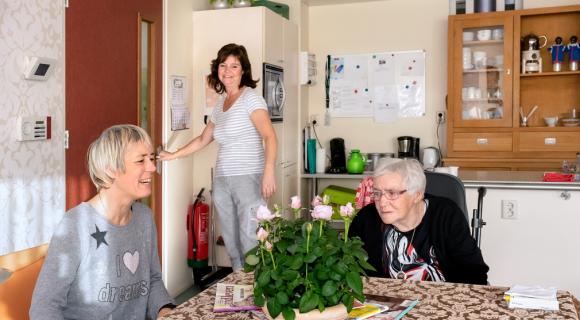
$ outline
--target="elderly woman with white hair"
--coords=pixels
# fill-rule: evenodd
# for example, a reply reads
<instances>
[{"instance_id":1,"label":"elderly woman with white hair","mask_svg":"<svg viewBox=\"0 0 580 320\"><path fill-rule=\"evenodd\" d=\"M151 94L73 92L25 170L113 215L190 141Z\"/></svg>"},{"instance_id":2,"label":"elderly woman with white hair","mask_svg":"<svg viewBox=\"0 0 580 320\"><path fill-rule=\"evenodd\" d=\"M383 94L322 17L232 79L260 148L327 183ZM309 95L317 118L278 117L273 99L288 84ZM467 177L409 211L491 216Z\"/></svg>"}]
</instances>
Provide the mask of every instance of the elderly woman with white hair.
<instances>
[{"instance_id":1,"label":"elderly woman with white hair","mask_svg":"<svg viewBox=\"0 0 580 320\"><path fill-rule=\"evenodd\" d=\"M413 159L383 159L378 163L373 176L373 192L374 204L367 205L357 214L350 228L349 237L359 236L364 243L364 248L369 254L368 262L375 267L376 273L372 272L368 274L374 276L405 279L480 284L486 284L488 268L475 241L470 235L469 226L461 209L452 200L425 195L426 178L420 163Z\"/></svg>"},{"instance_id":2,"label":"elderly woman with white hair","mask_svg":"<svg viewBox=\"0 0 580 320\"><path fill-rule=\"evenodd\" d=\"M148 197L152 191L151 183L155 170L155 155L150 138L142 128L132 125L117 125L107 129L90 145L88 153L88 164L90 176L97 189L97 194L91 199L78 205L67 212L52 237L48 252L34 290L30 312L30 319L154 319L168 312L174 305L163 284L158 254L156 229L150 208L136 200Z\"/></svg>"}]
</instances>

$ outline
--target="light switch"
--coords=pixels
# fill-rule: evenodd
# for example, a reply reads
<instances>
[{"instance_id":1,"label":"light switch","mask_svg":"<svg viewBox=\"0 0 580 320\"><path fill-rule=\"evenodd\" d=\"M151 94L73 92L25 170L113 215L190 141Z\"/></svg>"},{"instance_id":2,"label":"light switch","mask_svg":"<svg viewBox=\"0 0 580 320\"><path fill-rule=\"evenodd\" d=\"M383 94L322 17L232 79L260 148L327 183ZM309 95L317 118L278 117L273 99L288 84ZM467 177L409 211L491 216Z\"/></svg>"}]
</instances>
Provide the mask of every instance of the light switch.
<instances>
[{"instance_id":1,"label":"light switch","mask_svg":"<svg viewBox=\"0 0 580 320\"><path fill-rule=\"evenodd\" d=\"M18 117L17 121L17 125L16 132L17 141L25 141L46 140L51 138L51 116L46 116L44 117Z\"/></svg>"}]
</instances>

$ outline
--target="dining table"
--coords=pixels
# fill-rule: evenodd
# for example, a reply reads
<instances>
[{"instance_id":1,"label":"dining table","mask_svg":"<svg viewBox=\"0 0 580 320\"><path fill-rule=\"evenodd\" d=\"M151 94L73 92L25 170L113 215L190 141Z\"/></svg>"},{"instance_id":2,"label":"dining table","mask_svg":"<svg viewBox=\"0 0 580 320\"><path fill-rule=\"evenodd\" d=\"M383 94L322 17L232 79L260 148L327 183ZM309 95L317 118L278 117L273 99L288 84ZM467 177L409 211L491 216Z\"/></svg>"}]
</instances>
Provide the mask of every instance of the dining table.
<instances>
[{"instance_id":1,"label":"dining table","mask_svg":"<svg viewBox=\"0 0 580 320\"><path fill-rule=\"evenodd\" d=\"M405 319L550 319L579 319L573 300L572 294L567 291L557 291L557 297L559 304L559 311L549 311L533 309L512 309L504 299L504 293L510 288L501 286L464 284L456 283L421 281L368 277L363 280L365 294L369 294L409 299L416 299L420 302L405 315ZM177 307L161 319L197 320L222 319L247 320L257 320L262 318L253 312L247 311L223 313L214 313L213 308L216 291L216 283ZM240 270L232 273L219 282L234 284L253 284L253 273L246 273Z\"/></svg>"}]
</instances>

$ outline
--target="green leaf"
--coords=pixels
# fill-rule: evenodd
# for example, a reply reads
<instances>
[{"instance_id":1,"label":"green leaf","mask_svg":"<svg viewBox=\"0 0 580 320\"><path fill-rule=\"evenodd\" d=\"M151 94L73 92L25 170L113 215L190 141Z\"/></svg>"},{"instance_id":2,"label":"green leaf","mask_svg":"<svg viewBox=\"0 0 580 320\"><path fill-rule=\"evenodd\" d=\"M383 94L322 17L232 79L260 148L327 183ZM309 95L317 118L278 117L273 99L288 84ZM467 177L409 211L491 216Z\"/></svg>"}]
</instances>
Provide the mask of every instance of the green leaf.
<instances>
[{"instance_id":1,"label":"green leaf","mask_svg":"<svg viewBox=\"0 0 580 320\"><path fill-rule=\"evenodd\" d=\"M359 261L359 265L365 269L369 270L376 271L376 269L366 261Z\"/></svg>"},{"instance_id":2,"label":"green leaf","mask_svg":"<svg viewBox=\"0 0 580 320\"><path fill-rule=\"evenodd\" d=\"M287 307L282 310L282 312L283 318L286 320L295 320L296 315L293 309L289 307Z\"/></svg>"},{"instance_id":3,"label":"green leaf","mask_svg":"<svg viewBox=\"0 0 580 320\"><path fill-rule=\"evenodd\" d=\"M273 270L270 275L270 277L274 280L279 280L281 278L280 274L278 270Z\"/></svg>"},{"instance_id":4,"label":"green leaf","mask_svg":"<svg viewBox=\"0 0 580 320\"><path fill-rule=\"evenodd\" d=\"M326 297L333 295L336 291L337 290L337 286L335 282L330 280L329 280L325 282L322 288L322 295Z\"/></svg>"},{"instance_id":5,"label":"green leaf","mask_svg":"<svg viewBox=\"0 0 580 320\"><path fill-rule=\"evenodd\" d=\"M348 269L347 265L343 262L342 261L338 261L333 267L333 270L339 274L341 275L345 275L348 270Z\"/></svg>"},{"instance_id":6,"label":"green leaf","mask_svg":"<svg viewBox=\"0 0 580 320\"><path fill-rule=\"evenodd\" d=\"M304 262L307 263L311 263L315 261L317 257L317 256L313 254L309 254L304 257Z\"/></svg>"},{"instance_id":7,"label":"green leaf","mask_svg":"<svg viewBox=\"0 0 580 320\"><path fill-rule=\"evenodd\" d=\"M267 308L269 313L272 318L276 318L282 311L282 307L281 306L277 301L276 299L268 299L267 304Z\"/></svg>"},{"instance_id":8,"label":"green leaf","mask_svg":"<svg viewBox=\"0 0 580 320\"><path fill-rule=\"evenodd\" d=\"M335 281L341 281L343 278L343 276L335 272L330 272L329 275L330 279L334 280Z\"/></svg>"},{"instance_id":9,"label":"green leaf","mask_svg":"<svg viewBox=\"0 0 580 320\"><path fill-rule=\"evenodd\" d=\"M284 292L283 291L279 291L276 295L276 299L279 304L283 306L289 303L289 299L288 295Z\"/></svg>"},{"instance_id":10,"label":"green leaf","mask_svg":"<svg viewBox=\"0 0 580 320\"><path fill-rule=\"evenodd\" d=\"M358 273L354 272L348 272L346 276L346 280L347 284L354 292L362 295L362 281L361 277Z\"/></svg>"},{"instance_id":11,"label":"green leaf","mask_svg":"<svg viewBox=\"0 0 580 320\"><path fill-rule=\"evenodd\" d=\"M298 246L297 244L293 244L287 247L287 251L292 255L295 253Z\"/></svg>"},{"instance_id":12,"label":"green leaf","mask_svg":"<svg viewBox=\"0 0 580 320\"><path fill-rule=\"evenodd\" d=\"M319 300L319 296L311 291L306 291L304 295L300 298L299 309L301 313L305 313L312 310L318 306Z\"/></svg>"},{"instance_id":13,"label":"green leaf","mask_svg":"<svg viewBox=\"0 0 580 320\"><path fill-rule=\"evenodd\" d=\"M253 254L250 254L246 256L245 261L248 265L253 266L257 265L260 261L259 257L258 256Z\"/></svg>"},{"instance_id":14,"label":"green leaf","mask_svg":"<svg viewBox=\"0 0 580 320\"><path fill-rule=\"evenodd\" d=\"M354 301L354 297L352 295L346 294L342 296L342 303L346 306L347 310L347 312L350 312L352 309ZM360 301L364 303L364 299Z\"/></svg>"},{"instance_id":15,"label":"green leaf","mask_svg":"<svg viewBox=\"0 0 580 320\"><path fill-rule=\"evenodd\" d=\"M263 307L265 303L265 300L263 295L258 295L254 294L254 304L257 306Z\"/></svg>"},{"instance_id":16,"label":"green leaf","mask_svg":"<svg viewBox=\"0 0 580 320\"><path fill-rule=\"evenodd\" d=\"M288 266L290 269L297 270L303 265L303 256L301 255L295 255L290 258L290 262Z\"/></svg>"},{"instance_id":17,"label":"green leaf","mask_svg":"<svg viewBox=\"0 0 580 320\"><path fill-rule=\"evenodd\" d=\"M257 280L259 286L266 286L269 282L271 278L270 276L271 272L270 270L265 270L264 272L260 274Z\"/></svg>"},{"instance_id":18,"label":"green leaf","mask_svg":"<svg viewBox=\"0 0 580 320\"><path fill-rule=\"evenodd\" d=\"M319 268L315 270L315 272L316 278L323 281L329 279L328 271L326 269L322 268Z\"/></svg>"},{"instance_id":19,"label":"green leaf","mask_svg":"<svg viewBox=\"0 0 580 320\"><path fill-rule=\"evenodd\" d=\"M284 270L281 276L282 278L283 279L288 281L300 277L300 273L294 270Z\"/></svg>"}]
</instances>

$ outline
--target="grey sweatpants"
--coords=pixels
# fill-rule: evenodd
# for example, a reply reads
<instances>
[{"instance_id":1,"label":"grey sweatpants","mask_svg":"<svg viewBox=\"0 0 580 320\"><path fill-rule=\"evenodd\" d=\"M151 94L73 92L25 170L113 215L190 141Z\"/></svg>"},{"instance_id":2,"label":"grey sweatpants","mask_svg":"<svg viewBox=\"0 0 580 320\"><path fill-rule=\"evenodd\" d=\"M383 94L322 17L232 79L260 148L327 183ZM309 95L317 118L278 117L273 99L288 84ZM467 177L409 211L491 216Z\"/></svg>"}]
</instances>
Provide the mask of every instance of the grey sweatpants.
<instances>
[{"instance_id":1,"label":"grey sweatpants","mask_svg":"<svg viewBox=\"0 0 580 320\"><path fill-rule=\"evenodd\" d=\"M250 175L230 176L222 176L214 177L214 184L213 199L225 244L234 271L243 267L245 253L257 245L256 231L257 227L256 211L260 205L267 205L261 195L261 184L262 174L248 174Z\"/></svg>"}]
</instances>

